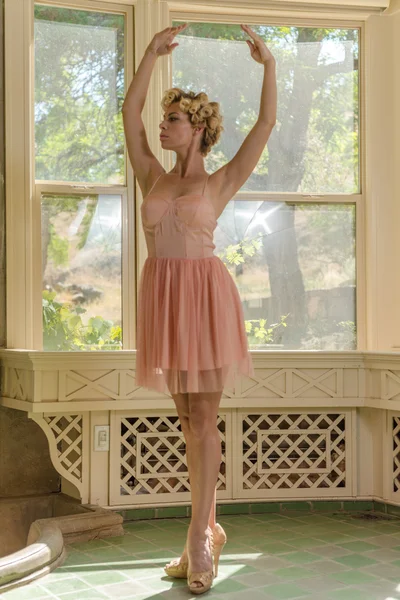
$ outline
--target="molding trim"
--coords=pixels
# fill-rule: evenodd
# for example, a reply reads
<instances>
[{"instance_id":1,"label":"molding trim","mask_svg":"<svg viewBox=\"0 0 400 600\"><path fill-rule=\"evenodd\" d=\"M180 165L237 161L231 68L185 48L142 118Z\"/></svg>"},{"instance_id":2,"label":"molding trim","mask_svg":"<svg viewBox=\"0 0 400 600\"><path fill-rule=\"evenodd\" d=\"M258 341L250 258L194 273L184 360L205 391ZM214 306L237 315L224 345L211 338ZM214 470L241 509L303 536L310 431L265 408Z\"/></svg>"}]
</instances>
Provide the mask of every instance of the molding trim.
<instances>
[{"instance_id":1,"label":"molding trim","mask_svg":"<svg viewBox=\"0 0 400 600\"><path fill-rule=\"evenodd\" d=\"M218 4L222 7L232 8L239 7L250 7L267 9L272 8L280 8L284 7L288 10L299 7L306 8L318 8L327 7L357 9L386 9L390 4L392 0L220 0ZM188 0L166 0L169 5L192 5L190 6L202 5L209 6L214 4L214 0L192 0L189 4Z\"/></svg>"},{"instance_id":2,"label":"molding trim","mask_svg":"<svg viewBox=\"0 0 400 600\"><path fill-rule=\"evenodd\" d=\"M341 352L319 352L253 351L252 356L255 373L254 378L236 377L234 387L224 389L221 404L222 408L239 408L244 406L293 408L298 407L365 407L388 410L400 410L400 353L378 353L357 351ZM0 354L2 381L0 404L36 415L44 412L53 415L113 410L142 409L157 410L163 408L174 408L174 402L168 392L162 393L136 386L136 351L103 352L99 353L25 351L9 349L1 349Z\"/></svg>"},{"instance_id":3,"label":"molding trim","mask_svg":"<svg viewBox=\"0 0 400 600\"><path fill-rule=\"evenodd\" d=\"M388 16L399 13L400 11L400 0L390 0L390 4L383 13L384 16Z\"/></svg>"},{"instance_id":4,"label":"molding trim","mask_svg":"<svg viewBox=\"0 0 400 600\"><path fill-rule=\"evenodd\" d=\"M310 0L306 2L299 0L259 1L249 0L221 0L217 6L213 0L194 0L190 4L185 0L169 0L168 7L171 12L198 15L200 19L203 14L214 15L218 14L224 17L245 16L248 20L257 17L269 18L302 19L349 19L366 20L372 15L378 15L388 8L390 0L353 0L349 2L345 0Z\"/></svg>"}]
</instances>

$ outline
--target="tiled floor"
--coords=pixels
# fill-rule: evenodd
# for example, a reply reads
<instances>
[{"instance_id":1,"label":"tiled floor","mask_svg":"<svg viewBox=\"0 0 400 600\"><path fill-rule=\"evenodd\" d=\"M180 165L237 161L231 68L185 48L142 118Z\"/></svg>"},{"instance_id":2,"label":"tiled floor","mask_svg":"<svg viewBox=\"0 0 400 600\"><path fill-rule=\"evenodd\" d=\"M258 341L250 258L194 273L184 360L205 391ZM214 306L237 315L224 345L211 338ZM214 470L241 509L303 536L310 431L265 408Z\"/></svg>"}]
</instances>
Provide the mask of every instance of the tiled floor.
<instances>
[{"instance_id":1,"label":"tiled floor","mask_svg":"<svg viewBox=\"0 0 400 600\"><path fill-rule=\"evenodd\" d=\"M280 599L335 600L389 600L400 599L400 519L389 521L382 519L361 518L357 515L339 514L297 514L284 516L280 514L240 515L219 517L219 521L224 527L229 539L221 558L219 574L210 592L203 595L209 600L275 600ZM165 519L125 523L125 536L68 546L68 556L63 565L48 575L28 585L3 594L2 600L52 599L69 600L98 600L105 598L152 600L176 600L194 598L188 591L185 580L173 580L164 574L162 567L171 558L178 555L183 547L188 519Z\"/></svg>"}]
</instances>

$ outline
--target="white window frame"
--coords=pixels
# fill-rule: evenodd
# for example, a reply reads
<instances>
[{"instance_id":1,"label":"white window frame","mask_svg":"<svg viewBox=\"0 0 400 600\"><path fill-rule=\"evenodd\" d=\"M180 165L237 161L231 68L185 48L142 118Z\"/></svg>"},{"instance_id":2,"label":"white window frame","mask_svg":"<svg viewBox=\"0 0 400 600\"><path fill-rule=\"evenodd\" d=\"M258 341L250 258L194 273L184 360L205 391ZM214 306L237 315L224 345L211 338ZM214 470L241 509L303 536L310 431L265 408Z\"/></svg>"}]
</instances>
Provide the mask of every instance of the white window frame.
<instances>
[{"instance_id":1,"label":"white window frame","mask_svg":"<svg viewBox=\"0 0 400 600\"><path fill-rule=\"evenodd\" d=\"M331 204L354 204L356 213L356 302L357 350L365 350L367 345L366 340L366 276L365 253L365 204L366 172L364 160L365 155L364 114L364 106L361 100L364 90L365 72L363 59L365 43L365 33L363 22L356 21L324 19L320 26L327 27L338 27L359 29L359 87L360 91L359 104L359 140L359 178L360 194L310 194L275 192L262 192L240 191L234 197L238 200L252 200L271 202L286 202L308 204L314 204L320 202ZM268 17L268 25L313 26L309 19L301 19L285 16L283 24L282 17ZM171 21L181 21L203 22L205 18L205 13L176 11L171 11ZM216 22L238 24L242 22L243 15L235 15L219 14L215 12L210 20ZM265 24L265 16L255 15L251 17L251 24Z\"/></svg>"},{"instance_id":2,"label":"white window frame","mask_svg":"<svg viewBox=\"0 0 400 600\"><path fill-rule=\"evenodd\" d=\"M41 268L40 235L40 196L41 192L71 192L70 185L34 181L33 131L34 123L33 112L34 0L5 0L6 162L7 288L7 348L42 350ZM136 69L152 34L178 20L238 23L242 22L297 25L360 28L360 54L359 67L361 96L360 115L360 195L314 195L240 192L236 198L275 201L350 203L356 204L357 304L356 308L358 345L359 350L373 349L371 342L376 338L375 324L366 301L367 291L366 239L365 98L365 21L369 15L381 11L389 5L388 0L352 0L352 9L348 10L346 0L335 0L335 6L329 6L331 0L301 2L297 0L279 2L285 7L278 9L277 2L261 3L256 0L222 0L217 5L209 0L204 0L199 4L185 0L121 0L112 3L101 0L39 0L39 4L57 5L92 10L127 12L126 52L128 57L124 80L128 86L134 72L133 53ZM137 297L137 281L147 253L140 221L141 188L134 185L133 171L127 158L127 186L94 186L87 191L95 193L120 190L123 203L123 309L124 349L135 349L135 334L136 308L132 299ZM163 90L171 85L171 57L164 57L156 62L143 115L150 145L153 151L167 168L172 165L172 155L159 148L158 129L160 102ZM374 280L371 276L368 281L368 288L373 290ZM133 40L133 9L135 35ZM18 29L21 35L14 35Z\"/></svg>"}]
</instances>

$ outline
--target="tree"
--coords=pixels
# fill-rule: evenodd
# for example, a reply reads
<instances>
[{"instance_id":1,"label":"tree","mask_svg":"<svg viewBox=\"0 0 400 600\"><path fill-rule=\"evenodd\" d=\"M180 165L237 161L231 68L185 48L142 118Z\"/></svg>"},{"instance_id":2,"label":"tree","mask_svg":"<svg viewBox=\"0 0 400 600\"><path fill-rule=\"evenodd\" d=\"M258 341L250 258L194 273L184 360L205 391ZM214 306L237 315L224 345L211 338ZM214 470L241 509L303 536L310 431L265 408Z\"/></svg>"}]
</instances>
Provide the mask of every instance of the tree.
<instances>
[{"instance_id":1,"label":"tree","mask_svg":"<svg viewBox=\"0 0 400 600\"><path fill-rule=\"evenodd\" d=\"M256 26L255 31L262 36L277 58L278 88L278 119L269 141L256 169L244 186L245 190L283 192L336 192L351 193L358 190L358 31L353 29L327 29L307 27L278 27ZM257 117L259 104L259 91L262 75L258 65L252 61L244 44L237 45L245 37L238 26L205 23L190 25L182 34L182 40L174 55L174 85L186 89L203 90L222 104L225 131L217 148L219 161L213 160L212 167L216 169L230 159L237 150ZM287 337L294 346L298 346L308 327L305 287L299 261L295 226L296 204L263 204L256 207L258 225L251 228L251 236L263 236L261 251L268 269L272 300L272 313L267 319L278 323L282 315L289 314ZM326 160L325 169L313 154L313 144L318 146L320 153ZM337 54L342 53L342 60L332 59L332 49L335 45ZM329 171L329 163L332 158L337 171L332 175ZM330 226L329 215L325 214L327 230ZM237 266L236 275L241 275L242 264Z\"/></svg>"},{"instance_id":2,"label":"tree","mask_svg":"<svg viewBox=\"0 0 400 600\"><path fill-rule=\"evenodd\" d=\"M50 181L121 183L125 182L124 159L124 138L121 111L124 94L124 18L117 14L35 5L35 129L36 179ZM248 191L320 193L352 193L358 191L358 29L272 26L259 25L254 28L265 40L277 58L278 88L278 122L256 168L243 188ZM174 86L207 91L211 98L222 102L225 131L218 145L207 158L206 167L211 172L232 158L257 117L261 82L260 66L250 59L242 30L234 24L196 23L189 26L180 36L180 46L173 52ZM247 232L252 240L263 236L259 252L268 268L268 282L273 302L267 323L280 322L282 315L289 315L285 336L294 345L299 344L308 326L308 318L305 295L311 284L302 268L296 224L303 207L299 204L254 202ZM346 217L322 211L319 217L319 229L328 233L311 240L316 253L344 261L346 251L354 245L354 236L346 241L342 232ZM53 259L62 260L67 250L51 223L52 215L72 199L64 197L43 205L43 267L45 271L49 248ZM94 211L92 203L86 202L83 220L82 241L89 230ZM226 229L226 234L237 244L247 233ZM226 210L218 222L223 230L227 221ZM236 274L240 275L243 263L235 265Z\"/></svg>"}]
</instances>

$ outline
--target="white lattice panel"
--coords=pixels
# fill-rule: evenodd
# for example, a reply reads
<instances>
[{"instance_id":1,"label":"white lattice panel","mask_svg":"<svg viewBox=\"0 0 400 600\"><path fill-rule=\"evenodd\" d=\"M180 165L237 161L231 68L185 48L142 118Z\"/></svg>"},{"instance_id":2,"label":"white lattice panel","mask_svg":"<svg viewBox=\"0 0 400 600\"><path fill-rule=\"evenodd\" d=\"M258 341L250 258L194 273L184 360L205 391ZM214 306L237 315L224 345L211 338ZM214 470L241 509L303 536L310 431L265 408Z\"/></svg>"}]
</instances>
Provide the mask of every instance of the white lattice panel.
<instances>
[{"instance_id":1,"label":"white lattice panel","mask_svg":"<svg viewBox=\"0 0 400 600\"><path fill-rule=\"evenodd\" d=\"M318 412L309 410L303 413L294 411L286 413L269 411L262 413L258 411L246 412L242 410L237 413L236 435L234 439L234 482L235 498L254 498L309 497L350 495L352 486L352 442L351 411Z\"/></svg>"},{"instance_id":2,"label":"white lattice panel","mask_svg":"<svg viewBox=\"0 0 400 600\"><path fill-rule=\"evenodd\" d=\"M387 411L386 414L385 424L382 431L383 441L383 500L400 504L400 413L393 411Z\"/></svg>"},{"instance_id":3,"label":"white lattice panel","mask_svg":"<svg viewBox=\"0 0 400 600\"><path fill-rule=\"evenodd\" d=\"M53 433L57 452L57 457L60 464L65 470L76 481L82 482L82 468L83 424L82 415L61 415L51 416L45 415L44 419Z\"/></svg>"},{"instance_id":4,"label":"white lattice panel","mask_svg":"<svg viewBox=\"0 0 400 600\"><path fill-rule=\"evenodd\" d=\"M258 458L257 473L272 473L270 472L289 473L304 473L305 467L312 468L314 473L328 473L331 471L330 436L328 431L319 430L315 430L311 433L305 434L304 430L291 429L290 431L284 430L271 429L266 433L259 432L258 439L257 460ZM312 452L318 452L321 446L326 448L327 452L319 454L318 458L313 460L309 457ZM308 454L304 452L304 445L308 445Z\"/></svg>"},{"instance_id":5,"label":"white lattice panel","mask_svg":"<svg viewBox=\"0 0 400 600\"><path fill-rule=\"evenodd\" d=\"M392 463L393 467L392 472L392 492L400 495L400 415L392 415L391 419L392 423Z\"/></svg>"},{"instance_id":6,"label":"white lattice panel","mask_svg":"<svg viewBox=\"0 0 400 600\"><path fill-rule=\"evenodd\" d=\"M158 504L181 501L190 503L190 486L186 461L186 451L185 442L177 415L159 411L155 414L128 413L124 411L113 411L111 415L110 490L110 505ZM230 414L219 414L218 425L222 447L222 458L217 487L218 498L231 498L231 457L226 439L231 440Z\"/></svg>"},{"instance_id":7,"label":"white lattice panel","mask_svg":"<svg viewBox=\"0 0 400 600\"><path fill-rule=\"evenodd\" d=\"M54 466L63 477L77 488L81 497L82 503L88 502L89 488L89 421L87 413L81 414L58 414L54 415L48 414L41 415L41 414L30 413L30 418L36 422L43 430L48 440L51 459Z\"/></svg>"}]
</instances>

